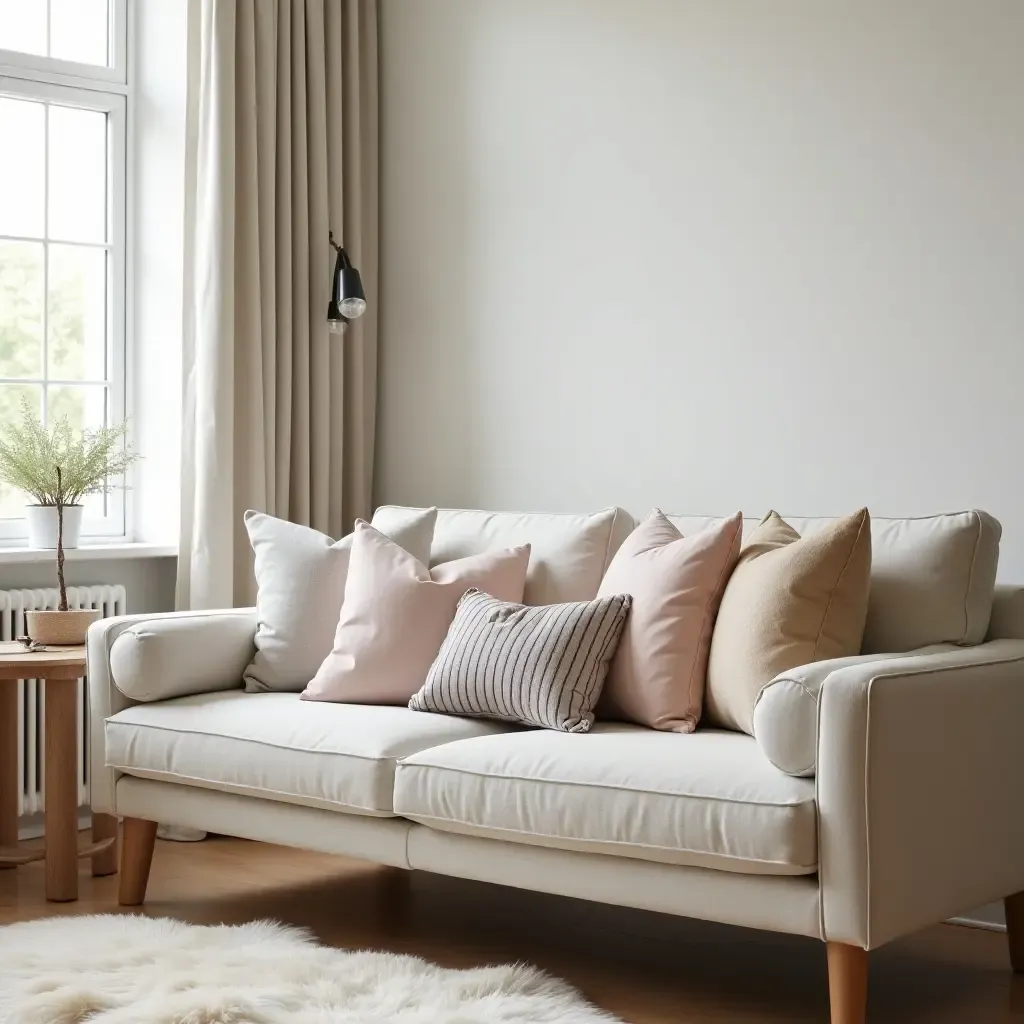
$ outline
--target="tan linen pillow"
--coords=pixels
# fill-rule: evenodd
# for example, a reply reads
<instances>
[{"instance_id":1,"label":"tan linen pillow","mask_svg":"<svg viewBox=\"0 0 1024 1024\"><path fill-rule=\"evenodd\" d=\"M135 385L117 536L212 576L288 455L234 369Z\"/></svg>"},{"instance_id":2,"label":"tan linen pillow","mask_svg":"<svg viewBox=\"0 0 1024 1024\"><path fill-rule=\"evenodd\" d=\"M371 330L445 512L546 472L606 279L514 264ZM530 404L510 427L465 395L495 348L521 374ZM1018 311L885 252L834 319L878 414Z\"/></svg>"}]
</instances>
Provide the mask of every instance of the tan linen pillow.
<instances>
[{"instance_id":1,"label":"tan linen pillow","mask_svg":"<svg viewBox=\"0 0 1024 1024\"><path fill-rule=\"evenodd\" d=\"M739 556L742 533L741 513L685 538L660 509L655 509L622 543L606 572L597 595L630 594L633 603L597 709L597 717L629 721L657 729L685 733L694 732L701 715L709 650L715 619L726 584Z\"/></svg>"},{"instance_id":2,"label":"tan linen pillow","mask_svg":"<svg viewBox=\"0 0 1024 1024\"><path fill-rule=\"evenodd\" d=\"M753 734L753 709L760 689L780 672L813 662L859 654L867 615L871 562L870 516L866 508L803 538L772 510L749 537L723 595L711 644L704 711L706 723Z\"/></svg>"},{"instance_id":3,"label":"tan linen pillow","mask_svg":"<svg viewBox=\"0 0 1024 1024\"><path fill-rule=\"evenodd\" d=\"M301 695L302 699L361 704L406 704L423 683L454 619L459 601L469 588L476 588L503 601L522 601L531 546L486 552L440 565L432 569L361 519L356 524L343 603L338 620L333 647Z\"/></svg>"}]
</instances>

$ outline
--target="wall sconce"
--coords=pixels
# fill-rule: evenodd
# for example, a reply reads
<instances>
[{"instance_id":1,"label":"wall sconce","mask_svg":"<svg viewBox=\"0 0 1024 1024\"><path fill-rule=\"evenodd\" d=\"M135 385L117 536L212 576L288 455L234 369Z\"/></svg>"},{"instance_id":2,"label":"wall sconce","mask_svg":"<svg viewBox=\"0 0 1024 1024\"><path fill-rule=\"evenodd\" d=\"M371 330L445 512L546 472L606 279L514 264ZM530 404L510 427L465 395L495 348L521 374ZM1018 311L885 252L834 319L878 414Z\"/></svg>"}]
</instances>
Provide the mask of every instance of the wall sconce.
<instances>
[{"instance_id":1,"label":"wall sconce","mask_svg":"<svg viewBox=\"0 0 1024 1024\"><path fill-rule=\"evenodd\" d=\"M332 291L327 316L329 331L333 334L342 334L348 322L362 315L366 309L366 302L359 272L352 264L344 248L334 241L333 232L329 232L329 242L337 252L332 284Z\"/></svg>"}]
</instances>

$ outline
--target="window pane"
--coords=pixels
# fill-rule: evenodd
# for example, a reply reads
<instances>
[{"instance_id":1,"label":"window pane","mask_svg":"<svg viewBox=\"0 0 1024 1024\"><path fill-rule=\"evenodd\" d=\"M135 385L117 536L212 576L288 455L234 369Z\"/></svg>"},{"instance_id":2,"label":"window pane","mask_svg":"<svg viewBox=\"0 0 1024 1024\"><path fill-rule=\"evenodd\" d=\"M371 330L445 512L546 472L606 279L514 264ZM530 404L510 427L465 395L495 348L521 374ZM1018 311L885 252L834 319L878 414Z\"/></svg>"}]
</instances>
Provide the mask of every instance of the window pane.
<instances>
[{"instance_id":1,"label":"window pane","mask_svg":"<svg viewBox=\"0 0 1024 1024\"><path fill-rule=\"evenodd\" d=\"M52 379L77 380L104 380L106 376L106 251L92 247L51 244L49 252L48 299L48 377Z\"/></svg>"},{"instance_id":2,"label":"window pane","mask_svg":"<svg viewBox=\"0 0 1024 1024\"><path fill-rule=\"evenodd\" d=\"M105 425L107 390L105 386L50 385L48 389L48 420L51 425L65 414L76 435L84 429L93 429ZM86 507L85 516L103 516L107 514L107 496L103 494L87 495L81 503Z\"/></svg>"},{"instance_id":3,"label":"window pane","mask_svg":"<svg viewBox=\"0 0 1024 1024\"><path fill-rule=\"evenodd\" d=\"M102 112L51 105L49 115L49 207L48 236L57 239L90 242L106 242L107 176L107 115Z\"/></svg>"},{"instance_id":4,"label":"window pane","mask_svg":"<svg viewBox=\"0 0 1024 1024\"><path fill-rule=\"evenodd\" d=\"M69 423L76 434L85 429L95 429L105 424L106 406L106 387L102 385L48 385L47 420L51 425L63 416L67 416Z\"/></svg>"},{"instance_id":5,"label":"window pane","mask_svg":"<svg viewBox=\"0 0 1024 1024\"><path fill-rule=\"evenodd\" d=\"M7 427L13 423L21 423L21 402L23 397L28 397L32 411L36 416L40 416L41 402L41 387L37 385L8 385L0 385L0 433L6 434ZM24 518L24 506L30 499L23 493L4 483L0 483L0 518Z\"/></svg>"},{"instance_id":6,"label":"window pane","mask_svg":"<svg viewBox=\"0 0 1024 1024\"><path fill-rule=\"evenodd\" d=\"M46 21L47 15L46 0L0 0L0 48L43 56L47 54Z\"/></svg>"},{"instance_id":7,"label":"window pane","mask_svg":"<svg viewBox=\"0 0 1024 1024\"><path fill-rule=\"evenodd\" d=\"M43 271L44 249L43 243L0 241L0 377L19 378L40 377L42 368L43 294Z\"/></svg>"},{"instance_id":8,"label":"window pane","mask_svg":"<svg viewBox=\"0 0 1024 1024\"><path fill-rule=\"evenodd\" d=\"M108 0L51 0L50 25L50 57L98 65L108 65Z\"/></svg>"},{"instance_id":9,"label":"window pane","mask_svg":"<svg viewBox=\"0 0 1024 1024\"><path fill-rule=\"evenodd\" d=\"M0 164L0 234L37 237L44 237L45 130L45 109L42 103L0 97L0 138L3 142Z\"/></svg>"}]
</instances>

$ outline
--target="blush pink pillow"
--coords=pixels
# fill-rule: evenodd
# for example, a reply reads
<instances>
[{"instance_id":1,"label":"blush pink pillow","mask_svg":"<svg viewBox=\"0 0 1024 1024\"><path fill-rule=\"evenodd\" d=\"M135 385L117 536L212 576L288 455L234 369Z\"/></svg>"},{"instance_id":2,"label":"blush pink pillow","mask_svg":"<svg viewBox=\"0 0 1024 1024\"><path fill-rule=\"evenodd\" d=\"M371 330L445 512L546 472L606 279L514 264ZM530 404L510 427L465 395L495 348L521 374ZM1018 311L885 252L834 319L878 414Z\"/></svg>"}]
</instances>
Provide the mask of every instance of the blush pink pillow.
<instances>
[{"instance_id":1,"label":"blush pink pillow","mask_svg":"<svg viewBox=\"0 0 1024 1024\"><path fill-rule=\"evenodd\" d=\"M361 519L356 526L342 608L332 649L302 694L302 699L334 702L405 705L422 685L453 621L459 601L468 589L475 588L506 602L522 602L531 545L489 552L445 563L429 570L420 561Z\"/></svg>"},{"instance_id":2,"label":"blush pink pillow","mask_svg":"<svg viewBox=\"0 0 1024 1024\"><path fill-rule=\"evenodd\" d=\"M695 730L701 715L711 637L722 593L739 556L742 532L741 514L685 538L659 509L655 509L623 543L605 573L597 596L627 593L632 596L632 607L597 709L597 717L629 721L661 730L689 733Z\"/></svg>"}]
</instances>

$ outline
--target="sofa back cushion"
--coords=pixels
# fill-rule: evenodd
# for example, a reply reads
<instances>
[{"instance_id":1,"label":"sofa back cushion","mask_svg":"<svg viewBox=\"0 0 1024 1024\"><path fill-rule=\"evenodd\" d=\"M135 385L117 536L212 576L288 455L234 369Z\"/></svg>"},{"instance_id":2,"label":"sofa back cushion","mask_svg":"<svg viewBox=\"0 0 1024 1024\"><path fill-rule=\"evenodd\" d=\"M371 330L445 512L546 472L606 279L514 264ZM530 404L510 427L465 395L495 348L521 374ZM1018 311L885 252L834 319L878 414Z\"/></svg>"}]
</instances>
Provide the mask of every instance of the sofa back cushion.
<instances>
[{"instance_id":1,"label":"sofa back cushion","mask_svg":"<svg viewBox=\"0 0 1024 1024\"><path fill-rule=\"evenodd\" d=\"M912 519L871 519L872 563L868 613L862 647L864 654L908 651L939 643L976 644L983 642L989 629L1001 531L1000 522L979 509ZM836 522L831 518L785 518L802 537ZM679 515L668 517L686 535L721 518ZM745 536L757 527L758 519L745 519Z\"/></svg>"},{"instance_id":2,"label":"sofa back cushion","mask_svg":"<svg viewBox=\"0 0 1024 1024\"><path fill-rule=\"evenodd\" d=\"M633 518L622 509L611 507L592 514L499 512L447 509L439 510L435 524L430 562L432 566L492 550L531 544L532 550L523 603L535 605L588 601L595 597L605 570L612 556L633 527ZM371 525L387 534L393 522L407 520L413 509L396 506L381 506L375 513Z\"/></svg>"}]
</instances>

